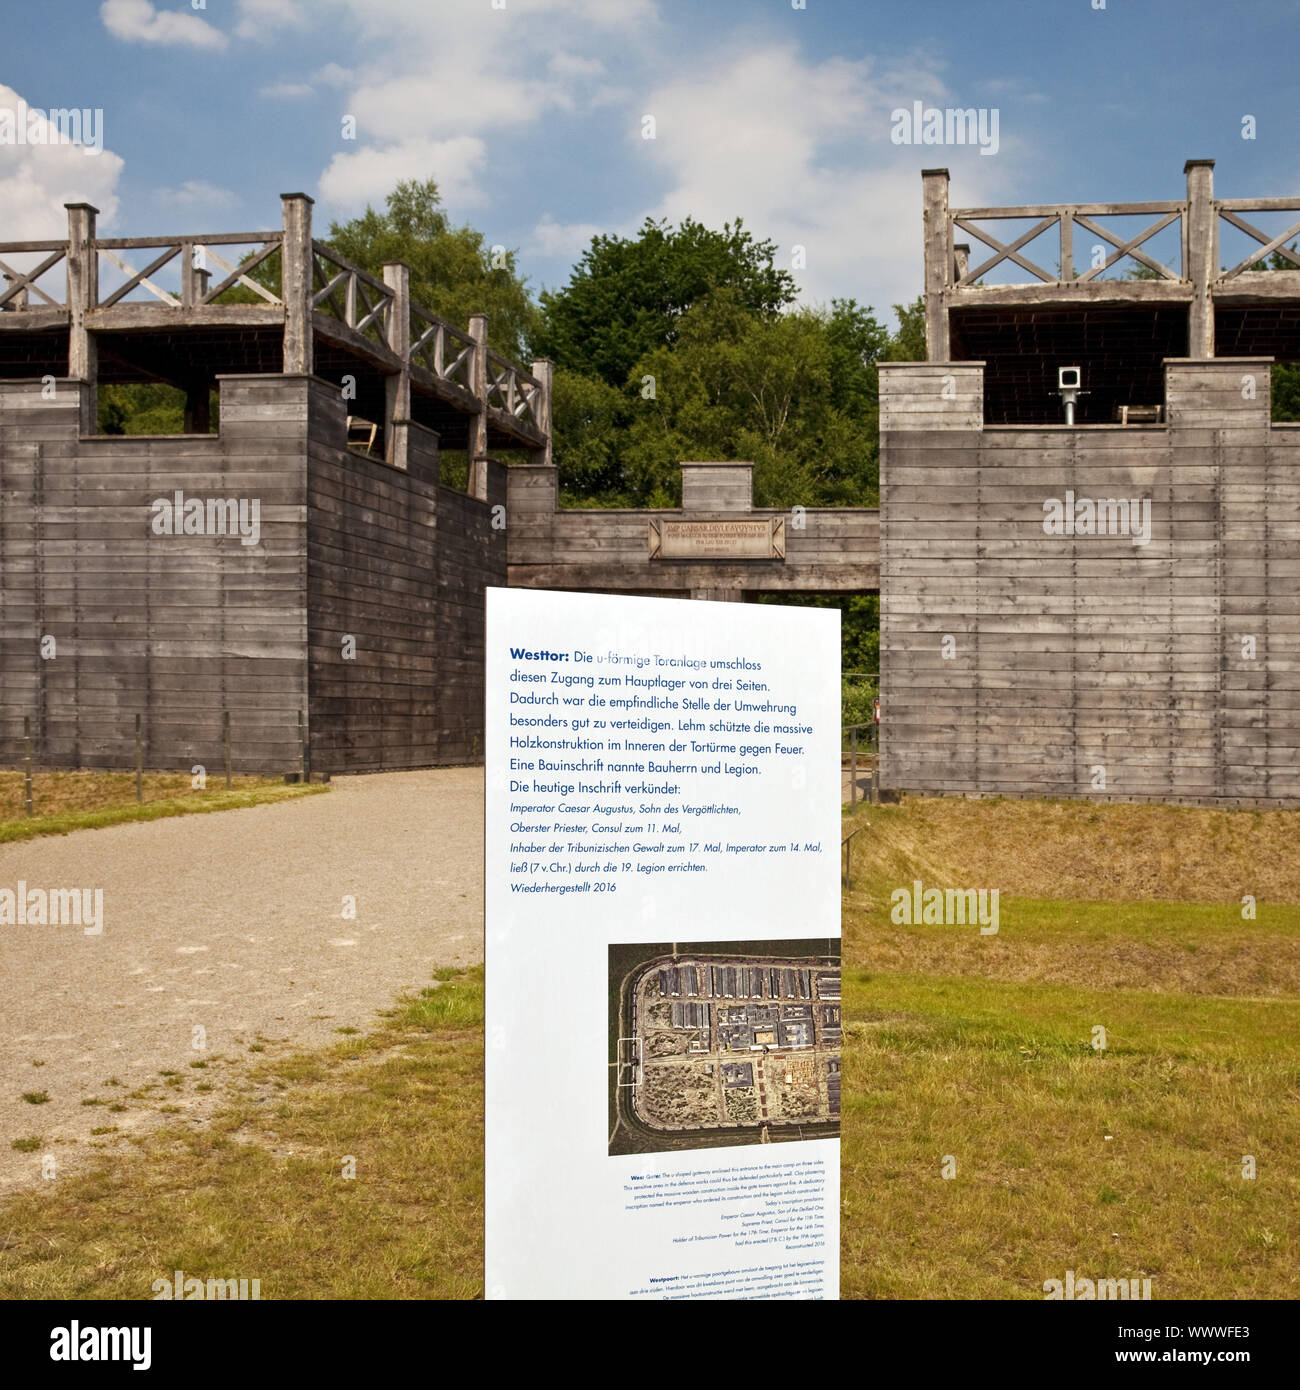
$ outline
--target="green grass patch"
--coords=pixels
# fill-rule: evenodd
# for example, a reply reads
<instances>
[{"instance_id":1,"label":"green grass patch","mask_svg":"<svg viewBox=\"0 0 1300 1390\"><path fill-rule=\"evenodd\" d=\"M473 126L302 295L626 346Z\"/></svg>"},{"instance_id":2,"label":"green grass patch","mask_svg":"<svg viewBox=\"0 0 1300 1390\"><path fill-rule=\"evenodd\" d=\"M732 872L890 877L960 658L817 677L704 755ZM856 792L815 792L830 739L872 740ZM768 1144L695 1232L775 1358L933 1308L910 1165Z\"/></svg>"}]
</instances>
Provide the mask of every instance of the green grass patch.
<instances>
[{"instance_id":1,"label":"green grass patch","mask_svg":"<svg viewBox=\"0 0 1300 1390\"><path fill-rule=\"evenodd\" d=\"M143 1135L126 1151L97 1151L93 1170L33 1188L0 1207L0 1282L9 1297L142 1299L150 1297L152 1281L178 1268L193 1276L259 1278L263 1298L476 1298L482 1295L483 972L452 974L429 995L403 1001L376 1030L323 1051L264 1065L202 1131L181 1125ZM257 1103L279 1081L274 1102Z\"/></svg>"},{"instance_id":2,"label":"green grass patch","mask_svg":"<svg viewBox=\"0 0 1300 1390\"><path fill-rule=\"evenodd\" d=\"M120 800L72 809L62 809L28 817L8 806L5 819L0 819L0 844L132 822L141 822L176 816L239 809L329 792L329 785L316 783L287 785L260 778L237 779L258 784L250 787L212 788L137 803L134 798L134 780L130 774L92 774L108 778L130 778L130 796L123 790ZM0 780L22 774L0 773ZM69 776L86 776L91 774L65 774Z\"/></svg>"}]
</instances>

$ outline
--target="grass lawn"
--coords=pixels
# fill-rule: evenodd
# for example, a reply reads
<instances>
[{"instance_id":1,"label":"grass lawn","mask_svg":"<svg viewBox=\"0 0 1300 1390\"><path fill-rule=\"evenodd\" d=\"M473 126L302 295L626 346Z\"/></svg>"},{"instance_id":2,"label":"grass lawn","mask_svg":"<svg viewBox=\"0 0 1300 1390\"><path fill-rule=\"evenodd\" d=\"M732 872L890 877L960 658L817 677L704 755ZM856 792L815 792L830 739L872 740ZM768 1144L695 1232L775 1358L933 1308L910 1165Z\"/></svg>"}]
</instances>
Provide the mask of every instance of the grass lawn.
<instances>
[{"instance_id":1,"label":"grass lawn","mask_svg":"<svg viewBox=\"0 0 1300 1390\"><path fill-rule=\"evenodd\" d=\"M1041 1298L1047 1278L1151 1278L1153 1299L1300 1296L1296 1233L1300 1175L1300 814L1021 802L908 800L898 807L858 807L854 881L844 898L843 1295L852 1298ZM0 1286L7 1296L150 1298L152 1281L180 1268L189 1276L260 1279L263 1298L480 1297L482 1286L482 975L452 970L369 1033L349 1037L331 1051L262 1063L257 1073L229 1073L230 1101L211 1122L132 1137L86 1173L41 1186L0 1207ZM917 877L928 886L1000 889L999 933L981 937L977 927L894 925L889 893ZM195 1072L178 1086L211 1085L211 1072ZM1253 1156L1258 1176L1242 1178L1243 1155ZM1245 895L1257 900L1255 920L1242 918ZM1106 1049L1092 1047L1095 1027L1106 1029ZM356 1158L356 1179L342 1177L346 1157Z\"/></svg>"},{"instance_id":2,"label":"grass lawn","mask_svg":"<svg viewBox=\"0 0 1300 1390\"><path fill-rule=\"evenodd\" d=\"M142 777L143 802L136 802L135 773L85 771L33 772L33 816L26 816L23 771L0 770L0 844L126 822L239 808L328 791L326 784L286 785L282 779L243 775L233 776L230 790L225 789L224 774L210 777L205 790L194 789L190 774L146 772Z\"/></svg>"},{"instance_id":3,"label":"grass lawn","mask_svg":"<svg viewBox=\"0 0 1300 1390\"><path fill-rule=\"evenodd\" d=\"M1153 1298L1293 1298L1300 1294L1295 1232L1300 1190L1300 815L1115 805L907 800L900 806L857 809L854 883L845 896L845 1096L843 1122L843 1293L854 1298L1040 1298L1050 1277L1150 1277ZM928 887L1000 888L999 931L982 937L977 926L899 926L890 919L891 891L919 879ZM1257 898L1255 920L1243 920L1241 897ZM1257 1177L1242 1178L1244 1155L1254 1156ZM1096 1026L1105 1028L1106 1049L1092 1047ZM950 1155L956 1176L941 1175Z\"/></svg>"},{"instance_id":4,"label":"grass lawn","mask_svg":"<svg viewBox=\"0 0 1300 1390\"><path fill-rule=\"evenodd\" d=\"M234 1101L206 1126L157 1130L132 1141L134 1152L110 1155L86 1173L42 1185L0 1208L0 1287L5 1297L152 1299L152 1283L180 1268L188 1277L260 1279L262 1299L475 1298L482 1292L482 971L440 971L434 986L398 1007L377 1031L349 1038L328 1052L275 1061L233 1080ZM205 1084L206 1070L181 1079L181 1087ZM355 1159L355 1178L343 1176L347 1158Z\"/></svg>"}]
</instances>

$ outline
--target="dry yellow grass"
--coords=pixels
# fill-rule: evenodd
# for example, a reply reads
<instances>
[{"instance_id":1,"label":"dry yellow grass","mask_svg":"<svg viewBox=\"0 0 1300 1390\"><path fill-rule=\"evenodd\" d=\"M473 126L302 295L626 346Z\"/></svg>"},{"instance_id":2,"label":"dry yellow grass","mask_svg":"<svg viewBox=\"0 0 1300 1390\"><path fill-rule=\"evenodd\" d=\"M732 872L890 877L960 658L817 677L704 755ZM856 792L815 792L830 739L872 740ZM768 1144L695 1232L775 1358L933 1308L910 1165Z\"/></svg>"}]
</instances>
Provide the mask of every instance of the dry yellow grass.
<instances>
[{"instance_id":1,"label":"dry yellow grass","mask_svg":"<svg viewBox=\"0 0 1300 1390\"><path fill-rule=\"evenodd\" d=\"M863 1298L1042 1298L1042 1281L1065 1276L1151 1278L1154 1298L1295 1298L1300 1291L1293 1238L1300 1200L1300 912L1300 815L1074 803L905 799L901 805L855 811L854 883L844 896L845 1038L843 1285L845 1296ZM998 934L981 936L977 925L907 925L891 920L890 893L916 879L929 887L999 889ZM1244 894L1257 898L1255 919L1242 916ZM1247 1154L1258 1164L1255 1178L1242 1176ZM951 1156L957 1176L943 1177L944 1156ZM1098 1025L1106 1030L1106 1047L1094 1047Z\"/></svg>"},{"instance_id":2,"label":"dry yellow grass","mask_svg":"<svg viewBox=\"0 0 1300 1390\"><path fill-rule=\"evenodd\" d=\"M877 833L859 835L854 845L855 879L860 861L864 877L895 874L898 882L910 881L914 869L927 880L939 873L960 884L998 886L1003 894L1029 897L1121 901L1164 899L1187 902L1235 902L1246 892L1263 901L1300 904L1300 811L1240 811L1147 805L992 799L906 798L898 806L858 807L851 823L872 825Z\"/></svg>"}]
</instances>

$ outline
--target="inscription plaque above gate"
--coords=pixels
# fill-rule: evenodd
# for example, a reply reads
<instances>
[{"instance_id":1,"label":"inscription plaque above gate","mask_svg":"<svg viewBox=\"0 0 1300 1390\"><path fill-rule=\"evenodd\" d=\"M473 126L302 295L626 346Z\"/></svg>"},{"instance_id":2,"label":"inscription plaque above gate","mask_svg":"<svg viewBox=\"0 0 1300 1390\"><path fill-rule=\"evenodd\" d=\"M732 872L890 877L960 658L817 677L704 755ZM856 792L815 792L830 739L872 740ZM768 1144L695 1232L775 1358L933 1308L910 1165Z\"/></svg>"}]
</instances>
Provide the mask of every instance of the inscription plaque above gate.
<instances>
[{"instance_id":1,"label":"inscription plaque above gate","mask_svg":"<svg viewBox=\"0 0 1300 1390\"><path fill-rule=\"evenodd\" d=\"M716 560L784 560L786 554L784 517L738 520L652 520L648 523L649 559Z\"/></svg>"}]
</instances>

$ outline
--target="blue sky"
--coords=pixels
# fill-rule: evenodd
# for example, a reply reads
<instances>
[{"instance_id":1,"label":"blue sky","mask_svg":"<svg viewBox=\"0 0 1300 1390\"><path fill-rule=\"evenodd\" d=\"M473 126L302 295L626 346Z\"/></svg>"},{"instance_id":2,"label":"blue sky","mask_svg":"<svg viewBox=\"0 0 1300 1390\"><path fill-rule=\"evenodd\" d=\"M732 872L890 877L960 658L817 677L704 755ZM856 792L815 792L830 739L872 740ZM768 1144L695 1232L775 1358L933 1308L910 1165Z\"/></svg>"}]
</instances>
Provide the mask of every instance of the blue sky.
<instances>
[{"instance_id":1,"label":"blue sky","mask_svg":"<svg viewBox=\"0 0 1300 1390\"><path fill-rule=\"evenodd\" d=\"M103 154L0 143L0 240L61 234L63 201L84 196L101 208L104 235L262 229L278 224L278 193L301 190L315 197L318 234L382 196L398 177L437 177L452 217L515 249L534 289L560 284L594 231L633 232L646 216L694 216L715 225L735 216L778 243L783 265L797 244L807 249L796 278L807 300L851 295L880 309L920 292L920 168L948 165L955 205L1180 198L1186 157L1214 157L1220 196L1291 194L1300 189L1295 110L1298 0L1104 0L914 0L910 4L812 0L618 0L330 0L163 0L63 0L26 8L0 59L0 105L103 108ZM997 109L999 150L894 144L890 112L914 104ZM1255 139L1242 139L1243 117L1255 117ZM643 139L644 116L655 117L655 139ZM347 115L355 116L355 139L343 138Z\"/></svg>"}]
</instances>

